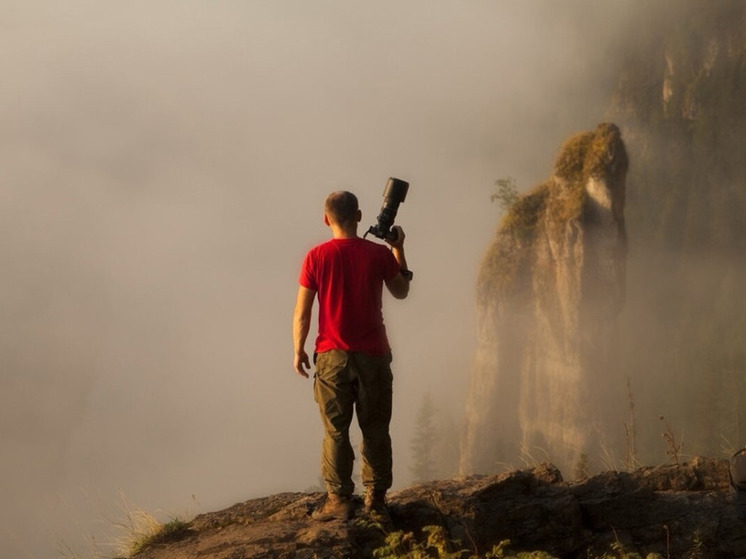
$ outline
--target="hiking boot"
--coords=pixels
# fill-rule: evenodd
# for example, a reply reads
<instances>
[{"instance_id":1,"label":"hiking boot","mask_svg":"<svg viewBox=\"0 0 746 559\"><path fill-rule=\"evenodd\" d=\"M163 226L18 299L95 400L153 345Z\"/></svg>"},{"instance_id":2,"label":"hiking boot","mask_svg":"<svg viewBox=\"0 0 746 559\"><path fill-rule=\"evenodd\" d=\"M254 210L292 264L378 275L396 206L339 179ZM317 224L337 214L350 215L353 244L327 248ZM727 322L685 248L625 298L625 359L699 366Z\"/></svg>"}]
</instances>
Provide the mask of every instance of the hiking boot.
<instances>
[{"instance_id":1,"label":"hiking boot","mask_svg":"<svg viewBox=\"0 0 746 559\"><path fill-rule=\"evenodd\" d=\"M384 514L387 512L386 501L386 490L375 490L367 489L364 499L364 509L366 513L375 513Z\"/></svg>"},{"instance_id":2,"label":"hiking boot","mask_svg":"<svg viewBox=\"0 0 746 559\"><path fill-rule=\"evenodd\" d=\"M353 510L352 503L352 499L348 496L341 495L332 493L328 493L324 505L312 512L311 517L315 520L321 521L342 520L347 520L351 518Z\"/></svg>"}]
</instances>

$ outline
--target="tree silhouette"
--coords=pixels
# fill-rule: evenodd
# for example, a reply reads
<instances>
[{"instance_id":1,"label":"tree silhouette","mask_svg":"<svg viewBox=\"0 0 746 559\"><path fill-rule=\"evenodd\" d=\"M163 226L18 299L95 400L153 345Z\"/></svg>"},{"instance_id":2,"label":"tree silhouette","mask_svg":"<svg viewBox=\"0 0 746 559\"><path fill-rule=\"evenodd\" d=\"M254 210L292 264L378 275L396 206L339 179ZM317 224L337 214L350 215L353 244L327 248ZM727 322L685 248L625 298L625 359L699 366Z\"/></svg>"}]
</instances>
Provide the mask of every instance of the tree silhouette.
<instances>
[{"instance_id":1,"label":"tree silhouette","mask_svg":"<svg viewBox=\"0 0 746 559\"><path fill-rule=\"evenodd\" d=\"M503 211L508 211L515 203L519 197L517 185L515 179L511 177L507 177L496 180L495 184L497 188L495 193L490 196L491 202L498 201Z\"/></svg>"},{"instance_id":2,"label":"tree silhouette","mask_svg":"<svg viewBox=\"0 0 746 559\"><path fill-rule=\"evenodd\" d=\"M435 447L438 441L438 437L435 426L435 418L437 411L433 403L431 395L428 391L424 396L417 414L415 433L410 445L413 456L413 460L410 469L414 482L418 483L434 479L436 475L436 467L434 453Z\"/></svg>"}]
</instances>

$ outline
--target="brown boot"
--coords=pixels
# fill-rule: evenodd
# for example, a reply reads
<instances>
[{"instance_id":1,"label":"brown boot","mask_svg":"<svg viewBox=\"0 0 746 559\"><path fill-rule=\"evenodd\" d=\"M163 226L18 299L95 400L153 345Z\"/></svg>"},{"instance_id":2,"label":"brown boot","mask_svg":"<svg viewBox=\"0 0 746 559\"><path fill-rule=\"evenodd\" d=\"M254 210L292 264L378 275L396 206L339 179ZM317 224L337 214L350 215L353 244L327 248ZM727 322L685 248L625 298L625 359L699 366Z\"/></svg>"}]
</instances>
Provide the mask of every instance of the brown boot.
<instances>
[{"instance_id":1,"label":"brown boot","mask_svg":"<svg viewBox=\"0 0 746 559\"><path fill-rule=\"evenodd\" d=\"M366 513L371 513L386 514L387 510L386 503L386 490L377 490L367 489L364 499L364 509Z\"/></svg>"},{"instance_id":2,"label":"brown boot","mask_svg":"<svg viewBox=\"0 0 746 559\"><path fill-rule=\"evenodd\" d=\"M312 512L311 517L315 520L321 521L342 520L346 520L351 519L353 510L351 497L332 493L328 493L324 505Z\"/></svg>"}]
</instances>

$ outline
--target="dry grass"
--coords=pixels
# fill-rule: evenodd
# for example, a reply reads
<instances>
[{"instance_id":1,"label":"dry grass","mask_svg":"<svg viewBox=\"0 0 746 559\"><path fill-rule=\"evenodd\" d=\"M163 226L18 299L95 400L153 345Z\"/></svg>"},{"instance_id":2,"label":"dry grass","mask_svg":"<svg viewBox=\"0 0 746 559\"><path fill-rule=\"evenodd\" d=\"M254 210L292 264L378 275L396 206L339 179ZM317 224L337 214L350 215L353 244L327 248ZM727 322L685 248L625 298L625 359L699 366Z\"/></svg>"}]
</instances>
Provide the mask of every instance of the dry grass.
<instances>
[{"instance_id":1,"label":"dry grass","mask_svg":"<svg viewBox=\"0 0 746 559\"><path fill-rule=\"evenodd\" d=\"M190 523L178 516L170 517L167 522L161 522L151 513L133 506L123 497L124 520L113 523L119 528L122 535L116 540L115 545L120 556L134 557L141 552L151 547L177 540L188 534L190 530Z\"/></svg>"}]
</instances>

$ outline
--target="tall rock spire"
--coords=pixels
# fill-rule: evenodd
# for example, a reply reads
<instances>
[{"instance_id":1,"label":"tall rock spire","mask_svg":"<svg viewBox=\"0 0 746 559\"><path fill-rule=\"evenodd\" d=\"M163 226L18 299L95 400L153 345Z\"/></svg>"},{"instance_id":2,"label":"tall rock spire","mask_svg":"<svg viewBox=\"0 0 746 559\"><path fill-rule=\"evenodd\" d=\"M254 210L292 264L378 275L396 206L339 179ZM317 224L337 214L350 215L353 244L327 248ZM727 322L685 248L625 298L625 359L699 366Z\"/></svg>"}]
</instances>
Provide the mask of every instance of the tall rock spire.
<instances>
[{"instance_id":1,"label":"tall rock spire","mask_svg":"<svg viewBox=\"0 0 746 559\"><path fill-rule=\"evenodd\" d=\"M482 261L478 286L478 343L467 402L466 425L462 446L461 469L463 473L496 471L502 465L519 466L521 462L550 460L567 473L587 456L594 460L613 434L606 422L607 413L624 392L623 380L616 378L608 360L615 340L615 321L624 299L626 241L624 220L625 182L628 160L618 127L604 122L593 131L575 135L563 144L551 178L523 196L509 209ZM618 431L624 429L621 410L614 427Z\"/></svg>"}]
</instances>

